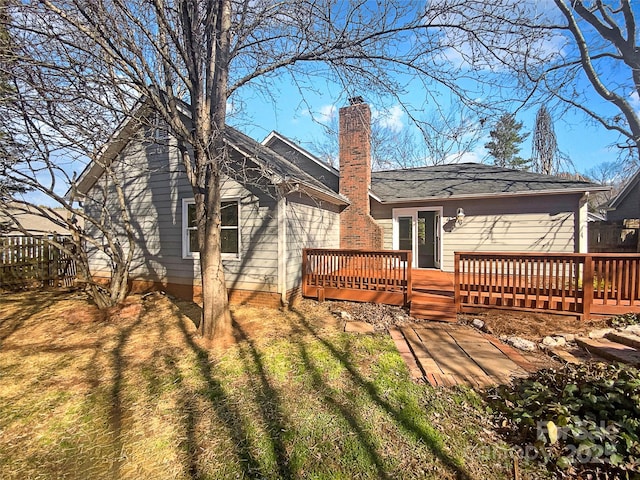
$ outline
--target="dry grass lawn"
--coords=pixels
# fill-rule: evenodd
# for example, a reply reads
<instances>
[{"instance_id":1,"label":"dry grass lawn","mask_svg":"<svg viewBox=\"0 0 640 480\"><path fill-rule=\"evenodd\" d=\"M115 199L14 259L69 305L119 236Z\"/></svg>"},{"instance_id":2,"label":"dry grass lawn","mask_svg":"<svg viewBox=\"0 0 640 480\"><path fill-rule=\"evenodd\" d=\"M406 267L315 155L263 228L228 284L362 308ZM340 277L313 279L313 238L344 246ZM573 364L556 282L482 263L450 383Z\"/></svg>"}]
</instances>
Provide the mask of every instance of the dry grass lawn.
<instances>
[{"instance_id":1,"label":"dry grass lawn","mask_svg":"<svg viewBox=\"0 0 640 480\"><path fill-rule=\"evenodd\" d=\"M356 336L340 332L330 312L312 302L303 303L298 311L284 312L251 308L235 308L235 343L222 351L207 350L196 335L197 307L190 303L173 301L158 294L132 297L127 304L104 315L79 292L0 293L0 479L39 479L336 478L511 478L512 464L505 447L490 428L480 398L469 390L437 390L412 382L391 340L385 335ZM529 478L541 473L524 469Z\"/></svg>"}]
</instances>

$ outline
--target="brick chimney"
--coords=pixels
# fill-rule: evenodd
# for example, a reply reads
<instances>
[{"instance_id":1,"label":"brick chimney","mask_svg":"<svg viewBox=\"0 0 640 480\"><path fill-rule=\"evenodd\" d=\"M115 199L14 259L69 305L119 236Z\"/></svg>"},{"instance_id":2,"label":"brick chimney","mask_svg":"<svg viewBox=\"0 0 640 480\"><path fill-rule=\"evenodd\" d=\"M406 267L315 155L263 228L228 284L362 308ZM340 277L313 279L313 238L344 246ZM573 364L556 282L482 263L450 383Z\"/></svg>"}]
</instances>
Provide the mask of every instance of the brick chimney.
<instances>
[{"instance_id":1,"label":"brick chimney","mask_svg":"<svg viewBox=\"0 0 640 480\"><path fill-rule=\"evenodd\" d=\"M382 229L370 215L370 209L369 190L371 182L371 114L369 106L359 97L349 99L350 105L339 109L339 143L340 175L339 192L350 200L350 205L341 213L340 222L340 247L348 249L382 249Z\"/></svg>"}]
</instances>

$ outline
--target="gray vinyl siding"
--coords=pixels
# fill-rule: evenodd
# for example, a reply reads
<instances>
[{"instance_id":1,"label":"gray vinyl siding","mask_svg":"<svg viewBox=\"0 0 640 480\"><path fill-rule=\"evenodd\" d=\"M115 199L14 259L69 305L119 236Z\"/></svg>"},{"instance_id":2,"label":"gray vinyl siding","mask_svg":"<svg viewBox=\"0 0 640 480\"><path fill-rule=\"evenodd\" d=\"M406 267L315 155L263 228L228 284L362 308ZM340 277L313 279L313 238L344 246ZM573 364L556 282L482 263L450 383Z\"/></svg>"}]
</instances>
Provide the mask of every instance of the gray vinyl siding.
<instances>
[{"instance_id":1,"label":"gray vinyl siding","mask_svg":"<svg viewBox=\"0 0 640 480\"><path fill-rule=\"evenodd\" d=\"M338 193L339 185L339 177L327 168L319 164L306 156L299 151L276 138L269 143L270 148L278 153L321 182L334 191Z\"/></svg>"},{"instance_id":2,"label":"gray vinyl siding","mask_svg":"<svg viewBox=\"0 0 640 480\"><path fill-rule=\"evenodd\" d=\"M443 207L442 231L443 253L441 268L446 271L454 271L454 252L461 251L505 252L576 252L576 240L574 236L576 218L579 207L579 195L542 195L535 196L431 202L425 202L418 204L381 205L374 202L372 206L372 215L384 229L384 249L393 248L392 229L392 208L433 207ZM457 225L454 219L458 207L464 208L465 217L462 225Z\"/></svg>"},{"instance_id":3,"label":"gray vinyl siding","mask_svg":"<svg viewBox=\"0 0 640 480\"><path fill-rule=\"evenodd\" d=\"M287 273L286 286L287 290L300 286L301 280L302 248L339 248L340 242L339 234L340 222L338 210L335 206L324 203L320 205L307 197L294 194L287 199L286 226L286 269Z\"/></svg>"},{"instance_id":4,"label":"gray vinyl siding","mask_svg":"<svg viewBox=\"0 0 640 480\"><path fill-rule=\"evenodd\" d=\"M131 142L121 153L112 166L123 185L133 228L136 233L136 247L131 273L132 279L192 285L200 285L199 260L191 258L183 258L183 226L182 219L183 199L193 199L193 193L175 150L154 146L145 148L139 143ZM235 181L227 179L222 186L222 197L240 199L241 251L239 258L223 258L227 286L231 288L273 292L277 291L277 235L276 200L260 189L251 192ZM109 274L108 262L93 250L90 255L93 274ZM104 175L91 190L88 195L100 197L101 188L107 180ZM107 188L110 207L117 206L114 190L112 186ZM85 205L88 212L96 213L99 204L88 201ZM114 228L121 232L120 220L114 214ZM121 243L126 245L126 238L122 234Z\"/></svg>"}]
</instances>

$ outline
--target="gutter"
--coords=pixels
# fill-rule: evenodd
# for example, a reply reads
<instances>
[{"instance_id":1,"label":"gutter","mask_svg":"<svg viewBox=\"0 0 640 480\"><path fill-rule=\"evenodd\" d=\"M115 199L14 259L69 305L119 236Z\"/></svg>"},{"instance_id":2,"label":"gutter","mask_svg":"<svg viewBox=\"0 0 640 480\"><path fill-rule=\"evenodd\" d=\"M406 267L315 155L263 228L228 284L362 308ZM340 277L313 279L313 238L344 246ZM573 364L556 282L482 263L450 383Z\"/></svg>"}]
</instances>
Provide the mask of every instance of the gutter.
<instances>
[{"instance_id":1,"label":"gutter","mask_svg":"<svg viewBox=\"0 0 640 480\"><path fill-rule=\"evenodd\" d=\"M492 198L505 198L529 196L568 194L583 194L591 192L609 191L610 187L595 187L597 188L573 189L558 189L539 191L511 192L488 193L478 194L465 194L453 195L445 197L440 196L422 197L417 197L389 200L381 200L380 203L385 204L392 204L411 203L429 201L439 201L469 199Z\"/></svg>"}]
</instances>

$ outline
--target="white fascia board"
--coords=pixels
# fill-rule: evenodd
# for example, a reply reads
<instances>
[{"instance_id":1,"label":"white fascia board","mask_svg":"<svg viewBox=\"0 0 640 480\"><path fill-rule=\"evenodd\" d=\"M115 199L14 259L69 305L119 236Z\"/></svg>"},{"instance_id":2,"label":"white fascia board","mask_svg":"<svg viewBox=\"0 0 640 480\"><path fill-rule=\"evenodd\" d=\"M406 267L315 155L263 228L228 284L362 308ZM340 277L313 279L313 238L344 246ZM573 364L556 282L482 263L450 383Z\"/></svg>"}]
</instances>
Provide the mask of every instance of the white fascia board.
<instances>
[{"instance_id":1,"label":"white fascia board","mask_svg":"<svg viewBox=\"0 0 640 480\"><path fill-rule=\"evenodd\" d=\"M561 189L534 191L518 192L506 192L475 194L469 194L453 195L446 197L416 197L386 201L381 201L382 204L390 204L411 203L429 201L440 201L489 198L504 198L530 196L569 194L582 194L591 192L608 191L609 187L596 187L598 188L580 189Z\"/></svg>"},{"instance_id":2,"label":"white fascia board","mask_svg":"<svg viewBox=\"0 0 640 480\"><path fill-rule=\"evenodd\" d=\"M275 131L273 131L261 142L263 146L268 146L268 143L273 139L278 139L309 159L317 164L321 167L333 174L339 177L339 172L338 170L315 157L315 156L298 145Z\"/></svg>"}]
</instances>

